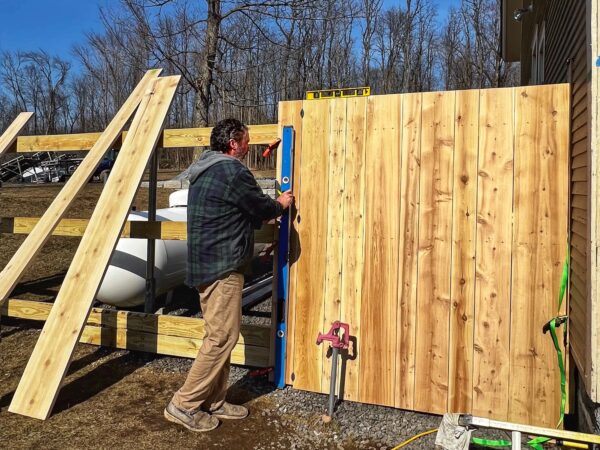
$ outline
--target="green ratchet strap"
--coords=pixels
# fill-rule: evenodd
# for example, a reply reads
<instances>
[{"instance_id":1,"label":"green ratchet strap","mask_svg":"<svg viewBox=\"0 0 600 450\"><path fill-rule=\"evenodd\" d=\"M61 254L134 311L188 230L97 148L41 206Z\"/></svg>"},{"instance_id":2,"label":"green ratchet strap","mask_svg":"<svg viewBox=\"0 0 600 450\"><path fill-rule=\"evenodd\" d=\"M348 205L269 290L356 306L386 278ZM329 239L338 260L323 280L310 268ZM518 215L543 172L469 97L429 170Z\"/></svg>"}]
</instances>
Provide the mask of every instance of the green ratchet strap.
<instances>
[{"instance_id":1,"label":"green ratchet strap","mask_svg":"<svg viewBox=\"0 0 600 450\"><path fill-rule=\"evenodd\" d=\"M512 441L502 440L491 440L476 438L472 438L471 442L477 445L488 447L494 447L498 448L505 447L512 447ZM543 450L541 443L549 440L549 438L536 438L526 442L529 446L536 450Z\"/></svg>"},{"instance_id":2,"label":"green ratchet strap","mask_svg":"<svg viewBox=\"0 0 600 450\"><path fill-rule=\"evenodd\" d=\"M558 302L558 316L550 320L547 325L551 335L556 353L560 372L561 384L561 393L560 416L558 423L556 429L561 425L564 419L566 402L566 374L563 354L560 347L556 332L556 328L565 322L565 317L560 315L560 311L567 287L569 268L569 250L567 247L567 253L562 273ZM492 440L476 438L472 438L471 442L479 446L500 448L505 447L512 447L511 441L503 440ZM550 438L542 437L537 437L527 442L527 445L536 450L543 450L542 444L550 441ZM563 329L566 345L566 338L567 330L566 325ZM545 334L546 327L543 329Z\"/></svg>"},{"instance_id":3,"label":"green ratchet strap","mask_svg":"<svg viewBox=\"0 0 600 450\"><path fill-rule=\"evenodd\" d=\"M560 416L557 428L561 425L564 419L566 402L566 377L564 361L563 354L560 348L558 340L556 333L556 325L558 318L555 318L550 321L550 331L554 346L557 354L557 358L560 371L561 381L561 395ZM566 333L566 326L565 324L564 332Z\"/></svg>"},{"instance_id":4,"label":"green ratchet strap","mask_svg":"<svg viewBox=\"0 0 600 450\"><path fill-rule=\"evenodd\" d=\"M471 442L477 445L488 447L511 447L512 445L511 441L503 440L492 440L476 438L475 437L471 439Z\"/></svg>"},{"instance_id":5,"label":"green ratchet strap","mask_svg":"<svg viewBox=\"0 0 600 450\"><path fill-rule=\"evenodd\" d=\"M567 253L564 265L563 266L563 270L561 279L561 283L559 292L558 305L558 314L560 314L560 311L565 294L567 286L569 269L569 249L567 246Z\"/></svg>"}]
</instances>

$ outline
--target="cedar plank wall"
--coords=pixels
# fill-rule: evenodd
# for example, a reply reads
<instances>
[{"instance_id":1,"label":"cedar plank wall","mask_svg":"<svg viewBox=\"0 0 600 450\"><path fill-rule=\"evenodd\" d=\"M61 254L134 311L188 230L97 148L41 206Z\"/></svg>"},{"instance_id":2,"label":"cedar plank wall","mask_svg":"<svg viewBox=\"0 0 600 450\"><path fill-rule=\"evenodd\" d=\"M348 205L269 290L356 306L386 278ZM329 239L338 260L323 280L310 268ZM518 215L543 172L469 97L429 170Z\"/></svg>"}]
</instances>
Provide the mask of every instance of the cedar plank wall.
<instances>
[{"instance_id":1,"label":"cedar plank wall","mask_svg":"<svg viewBox=\"0 0 600 450\"><path fill-rule=\"evenodd\" d=\"M327 393L331 360L315 342L318 331L326 331L336 318L349 323L354 345L342 364L346 399L435 413L468 412L500 420L554 427L558 419L560 397L558 368L551 340L539 330L554 313L566 247L568 207L568 158L569 88L564 85L377 96L367 98L282 102L280 119L296 126L293 190L298 197L292 244L286 380L296 388Z\"/></svg>"},{"instance_id":2,"label":"cedar plank wall","mask_svg":"<svg viewBox=\"0 0 600 450\"><path fill-rule=\"evenodd\" d=\"M544 84L571 82L570 173L570 254L571 258L569 312L570 351L589 392L591 355L588 344L590 312L587 303L590 275L589 249L590 245L589 206L589 182L588 97L588 56L586 52L586 0L535 0L533 13L524 16L522 31L521 62L521 84L529 85L531 69L531 46L535 25L539 27L545 21L545 33Z\"/></svg>"}]
</instances>

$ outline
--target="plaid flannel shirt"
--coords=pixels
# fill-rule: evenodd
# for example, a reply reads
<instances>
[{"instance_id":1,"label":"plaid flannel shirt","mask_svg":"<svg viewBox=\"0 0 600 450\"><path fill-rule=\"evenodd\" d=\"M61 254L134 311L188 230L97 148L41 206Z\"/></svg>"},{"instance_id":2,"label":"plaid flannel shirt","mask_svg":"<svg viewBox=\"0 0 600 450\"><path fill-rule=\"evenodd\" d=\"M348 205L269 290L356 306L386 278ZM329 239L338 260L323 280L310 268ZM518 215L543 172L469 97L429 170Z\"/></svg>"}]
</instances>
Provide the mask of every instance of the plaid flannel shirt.
<instances>
[{"instance_id":1,"label":"plaid flannel shirt","mask_svg":"<svg viewBox=\"0 0 600 450\"><path fill-rule=\"evenodd\" d=\"M188 255L186 284L193 287L211 283L227 272L234 271L242 271L244 266L249 263L253 255L254 245L254 229L260 229L263 221L280 216L284 209L279 203L263 193L251 172L238 160L231 158L231 160L218 162L210 167L191 183L188 194L188 216L187 229Z\"/></svg>"}]
</instances>

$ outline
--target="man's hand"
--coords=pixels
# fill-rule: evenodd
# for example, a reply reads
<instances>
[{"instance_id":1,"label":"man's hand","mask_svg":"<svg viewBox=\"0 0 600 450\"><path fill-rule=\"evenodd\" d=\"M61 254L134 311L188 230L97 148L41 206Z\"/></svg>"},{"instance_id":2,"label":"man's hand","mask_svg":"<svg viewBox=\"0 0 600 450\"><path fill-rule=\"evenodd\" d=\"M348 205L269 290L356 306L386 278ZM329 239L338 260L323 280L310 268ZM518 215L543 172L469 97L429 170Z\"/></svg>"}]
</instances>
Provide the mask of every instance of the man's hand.
<instances>
[{"instance_id":1,"label":"man's hand","mask_svg":"<svg viewBox=\"0 0 600 450\"><path fill-rule=\"evenodd\" d=\"M288 190L280 195L276 200L282 205L284 209L286 209L293 203L294 199L294 197L291 190Z\"/></svg>"}]
</instances>

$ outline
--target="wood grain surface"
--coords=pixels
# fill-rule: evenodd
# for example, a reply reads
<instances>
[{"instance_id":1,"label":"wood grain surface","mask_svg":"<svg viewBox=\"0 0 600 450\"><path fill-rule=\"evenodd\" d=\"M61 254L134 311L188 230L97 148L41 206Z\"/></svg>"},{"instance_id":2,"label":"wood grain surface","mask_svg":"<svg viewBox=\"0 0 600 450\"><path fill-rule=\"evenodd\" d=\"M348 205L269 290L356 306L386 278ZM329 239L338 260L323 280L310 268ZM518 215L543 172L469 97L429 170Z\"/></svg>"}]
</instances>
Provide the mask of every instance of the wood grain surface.
<instances>
[{"instance_id":1,"label":"wood grain surface","mask_svg":"<svg viewBox=\"0 0 600 450\"><path fill-rule=\"evenodd\" d=\"M297 388L327 393L331 359L314 345L317 332L325 330L335 314L350 325L351 347L341 360L340 384L347 399L433 413L466 412L500 420L518 419L543 426L555 426L560 398L556 362L549 337L541 334L541 325L554 316L566 243L568 157L566 152L568 133L568 85L391 95L345 100L345 126L339 123L341 101L302 101L303 118L298 120L299 102L284 102L285 120L302 130L296 144L295 174L300 204L290 290L294 296L288 314L288 382ZM572 238L573 276L585 276L586 231L575 229ZM574 210L585 205L584 195L574 195ZM585 293L574 290L571 295L585 298ZM344 141L345 158L339 155ZM545 406L535 406L539 397Z\"/></svg>"}]
</instances>

